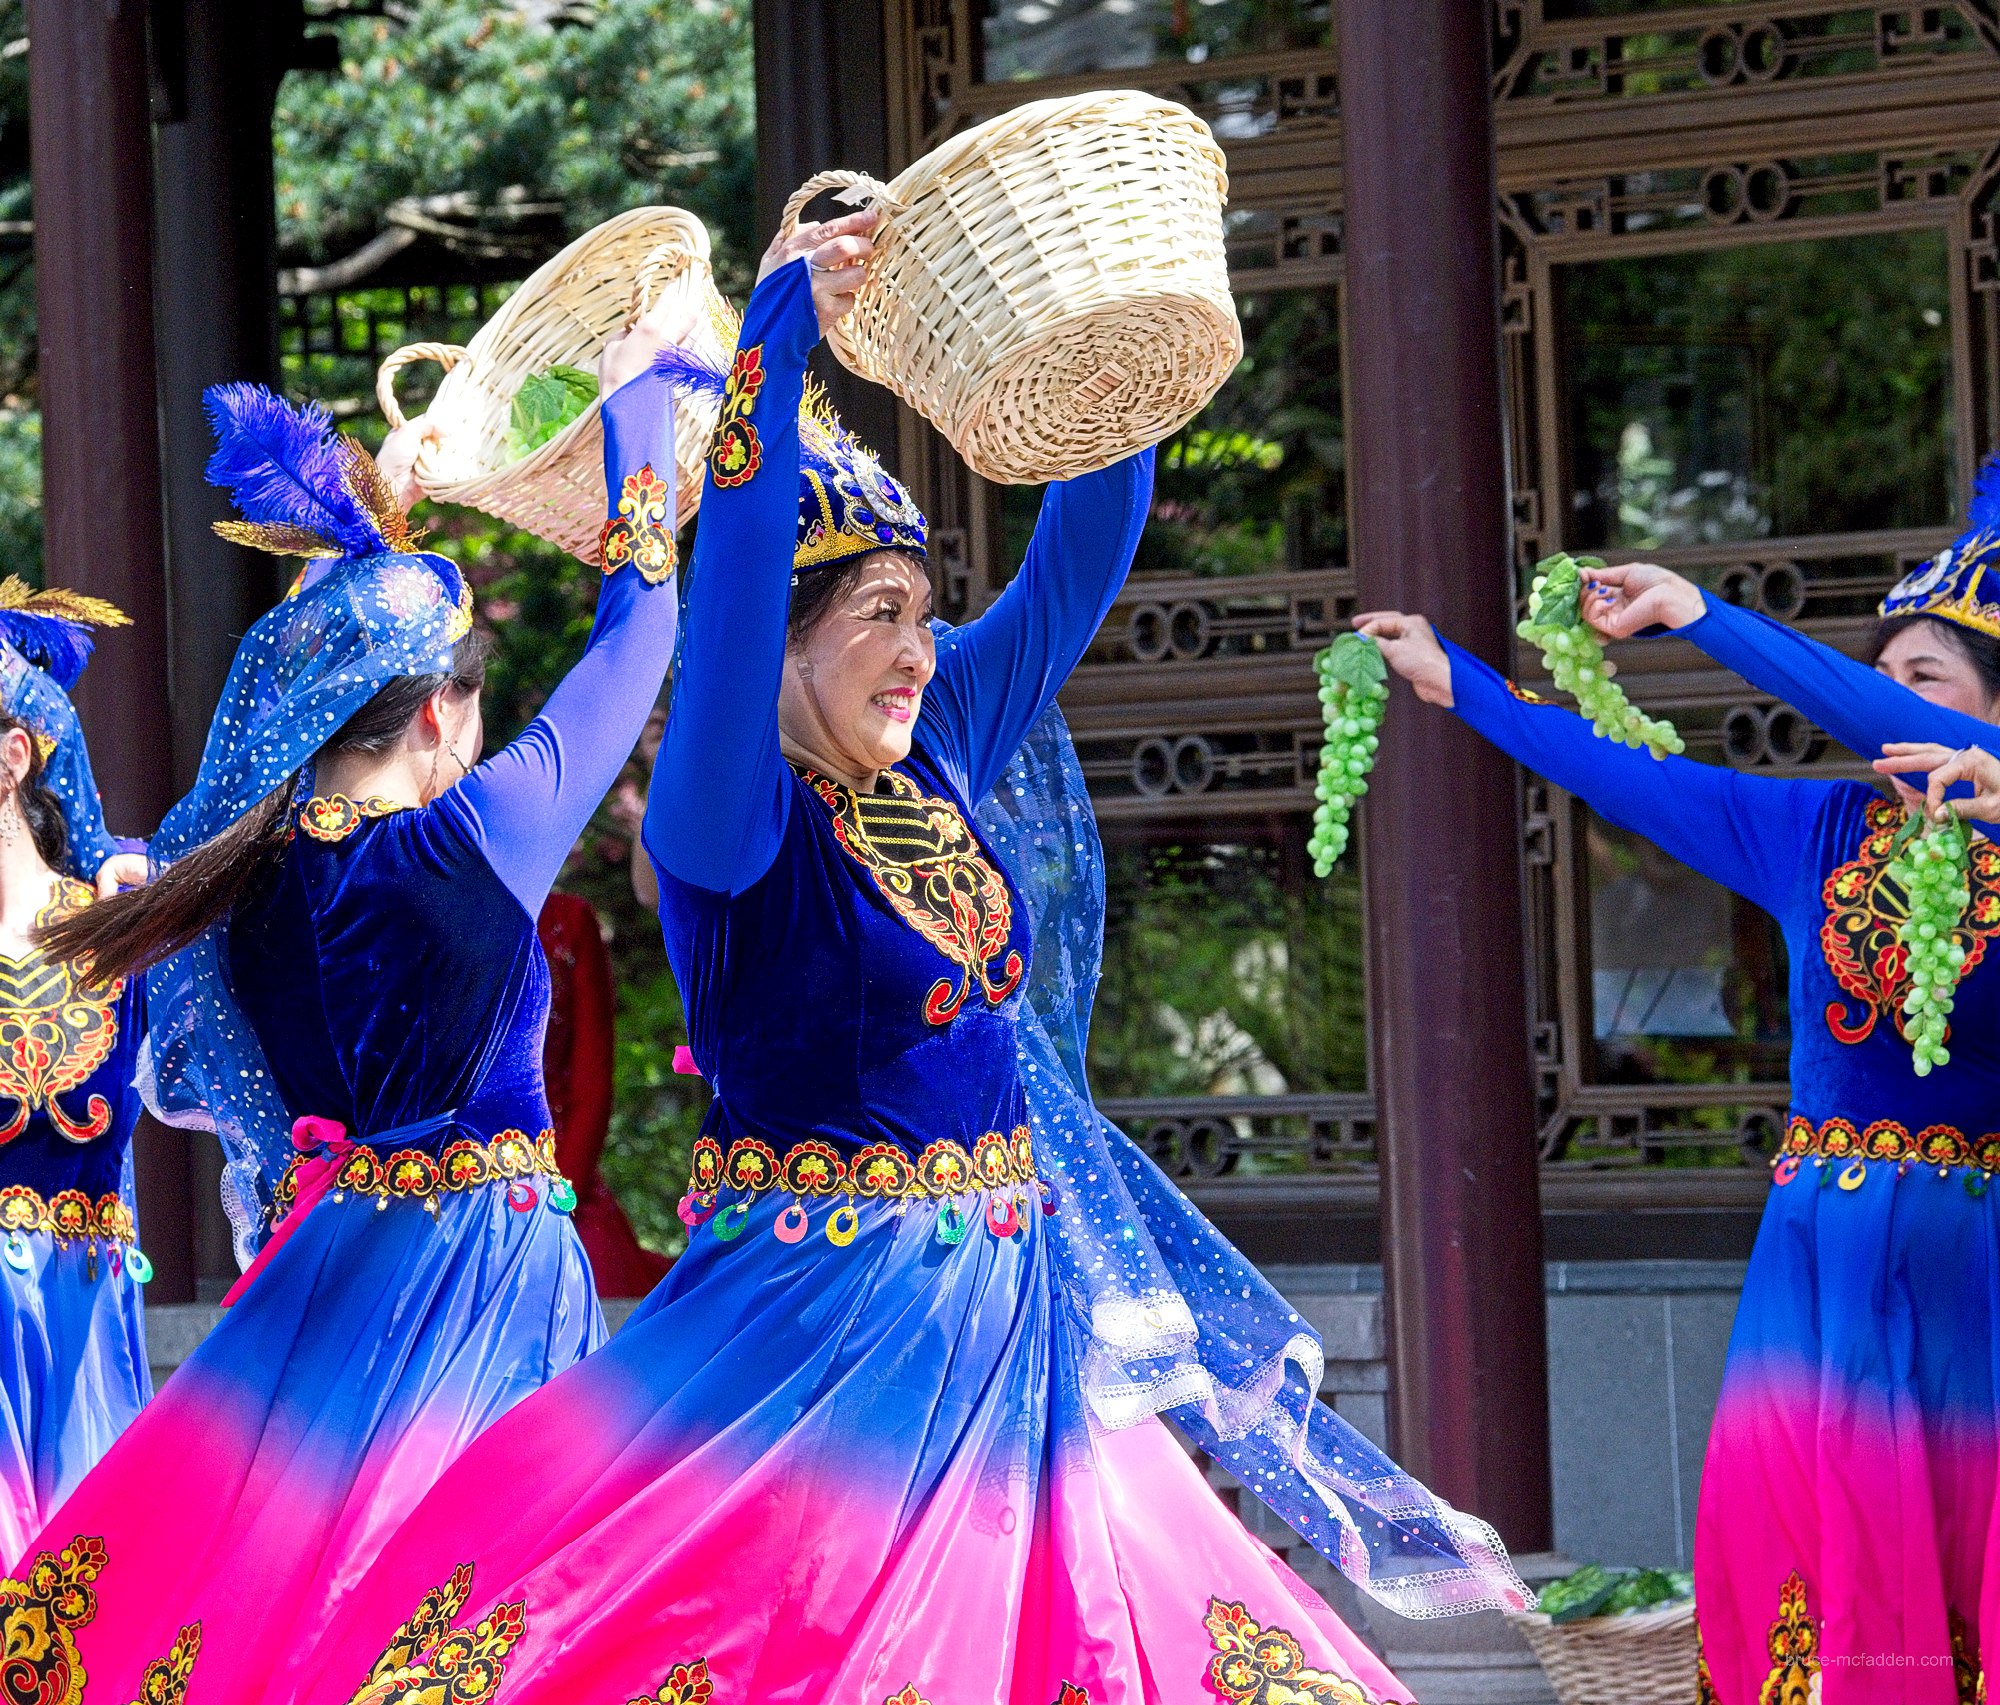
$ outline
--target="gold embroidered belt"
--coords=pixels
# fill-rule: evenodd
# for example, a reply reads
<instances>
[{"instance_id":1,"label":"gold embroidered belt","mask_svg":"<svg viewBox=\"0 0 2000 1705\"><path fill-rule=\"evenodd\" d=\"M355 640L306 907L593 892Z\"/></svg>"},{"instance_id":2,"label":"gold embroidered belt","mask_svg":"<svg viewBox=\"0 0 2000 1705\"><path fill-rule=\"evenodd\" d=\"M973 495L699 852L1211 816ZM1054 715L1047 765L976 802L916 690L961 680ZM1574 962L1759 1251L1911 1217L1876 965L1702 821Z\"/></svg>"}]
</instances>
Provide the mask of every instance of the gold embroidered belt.
<instances>
[{"instance_id":1,"label":"gold embroidered belt","mask_svg":"<svg viewBox=\"0 0 2000 1705\"><path fill-rule=\"evenodd\" d=\"M1864 1174L1850 1163L1872 1161L1937 1167L1941 1173L1953 1168L1970 1168L1985 1176L2000 1170L2000 1131L1974 1137L1948 1124L1934 1124L1914 1132L1896 1120L1877 1120L1863 1127L1839 1117L1818 1124L1796 1115L1789 1121L1782 1147L1773 1164L1777 1183L1789 1183L1803 1158L1850 1162L1840 1181L1849 1188L1856 1188Z\"/></svg>"},{"instance_id":2,"label":"gold embroidered belt","mask_svg":"<svg viewBox=\"0 0 2000 1705\"><path fill-rule=\"evenodd\" d=\"M385 1209L391 1200L420 1201L435 1215L441 1194L467 1191L495 1181L527 1181L538 1175L548 1178L550 1206L563 1213L575 1207L576 1195L558 1167L552 1129L533 1137L512 1128L485 1142L467 1138L448 1145L437 1156L411 1148L384 1153L358 1142L343 1156L327 1191L336 1203L350 1194L374 1199L378 1209ZM294 1156L274 1191L271 1214L273 1223L283 1219L297 1201L299 1168L311 1157ZM525 1210L537 1205L534 1187L529 1183L523 1203L510 1188L510 1203Z\"/></svg>"},{"instance_id":3,"label":"gold embroidered belt","mask_svg":"<svg viewBox=\"0 0 2000 1705\"><path fill-rule=\"evenodd\" d=\"M1003 1239L1020 1231L1028 1188L1038 1193L1045 1213L1055 1212L1056 1191L1038 1178L1029 1127L1021 1124L1010 1133L989 1132L977 1139L970 1151L954 1139L932 1142L914 1159L896 1145L878 1141L847 1157L829 1142L812 1138L795 1144L783 1154L759 1138L737 1138L726 1151L714 1138L700 1137L694 1147L689 1188L678 1213L691 1232L713 1220L715 1236L728 1242L741 1233L752 1199L768 1193L790 1194L795 1202L779 1216L773 1232L783 1243L799 1242L809 1226L807 1199L846 1198L825 1225L828 1240L843 1248L858 1231L855 1201L896 1201L901 1212L913 1201L939 1203L938 1236L946 1243L961 1242L967 1225L957 1198L988 1192L987 1228ZM725 1188L744 1197L716 1215L717 1195Z\"/></svg>"},{"instance_id":4,"label":"gold embroidered belt","mask_svg":"<svg viewBox=\"0 0 2000 1705\"><path fill-rule=\"evenodd\" d=\"M77 1241L129 1246L136 1242L136 1223L132 1210L114 1193L107 1193L94 1202L82 1190L65 1190L48 1199L27 1185L0 1186L0 1232L11 1233L29 1231L47 1232L62 1244Z\"/></svg>"}]
</instances>

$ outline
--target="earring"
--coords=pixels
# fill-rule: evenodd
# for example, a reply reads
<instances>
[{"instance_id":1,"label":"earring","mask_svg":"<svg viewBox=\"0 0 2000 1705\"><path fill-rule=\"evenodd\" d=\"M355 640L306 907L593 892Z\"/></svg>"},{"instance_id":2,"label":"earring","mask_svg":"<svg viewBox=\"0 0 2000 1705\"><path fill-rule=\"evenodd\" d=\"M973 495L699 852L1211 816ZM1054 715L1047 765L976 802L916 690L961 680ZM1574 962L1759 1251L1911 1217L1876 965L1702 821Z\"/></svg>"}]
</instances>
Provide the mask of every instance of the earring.
<instances>
[{"instance_id":1,"label":"earring","mask_svg":"<svg viewBox=\"0 0 2000 1705\"><path fill-rule=\"evenodd\" d=\"M800 680L810 680L814 678L814 669L810 660L801 660L795 667Z\"/></svg>"}]
</instances>

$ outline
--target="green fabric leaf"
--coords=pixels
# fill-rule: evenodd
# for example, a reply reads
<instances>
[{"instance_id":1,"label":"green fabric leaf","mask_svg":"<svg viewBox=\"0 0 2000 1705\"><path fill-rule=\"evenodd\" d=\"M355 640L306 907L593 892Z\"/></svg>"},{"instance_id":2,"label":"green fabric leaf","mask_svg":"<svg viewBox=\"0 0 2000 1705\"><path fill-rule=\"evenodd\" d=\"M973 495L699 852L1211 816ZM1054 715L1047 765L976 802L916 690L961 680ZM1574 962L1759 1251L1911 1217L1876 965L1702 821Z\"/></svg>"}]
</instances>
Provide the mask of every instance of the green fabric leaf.
<instances>
[{"instance_id":1,"label":"green fabric leaf","mask_svg":"<svg viewBox=\"0 0 2000 1705\"><path fill-rule=\"evenodd\" d=\"M516 460L544 446L597 400L598 384L594 375L574 367L559 364L524 381L514 401L510 422L509 446Z\"/></svg>"},{"instance_id":2,"label":"green fabric leaf","mask_svg":"<svg viewBox=\"0 0 2000 1705\"><path fill-rule=\"evenodd\" d=\"M1350 687L1380 684L1387 679L1387 666L1375 641L1367 636L1347 631L1337 636L1329 647L1327 673L1332 679Z\"/></svg>"}]
</instances>

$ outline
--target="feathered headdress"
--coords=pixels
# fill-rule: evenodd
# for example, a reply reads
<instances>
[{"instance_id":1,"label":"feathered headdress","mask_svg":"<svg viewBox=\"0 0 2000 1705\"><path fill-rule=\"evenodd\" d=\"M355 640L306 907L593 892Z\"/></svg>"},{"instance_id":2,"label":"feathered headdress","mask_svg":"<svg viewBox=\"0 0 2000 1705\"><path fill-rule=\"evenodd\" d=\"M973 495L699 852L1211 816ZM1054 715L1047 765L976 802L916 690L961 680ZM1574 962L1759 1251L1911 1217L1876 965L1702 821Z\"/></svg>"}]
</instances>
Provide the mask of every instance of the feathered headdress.
<instances>
[{"instance_id":1,"label":"feathered headdress","mask_svg":"<svg viewBox=\"0 0 2000 1705\"><path fill-rule=\"evenodd\" d=\"M109 601L61 588L34 589L11 573L0 581L0 638L45 672L66 692L74 687L90 658L95 644L89 628L129 625L130 618Z\"/></svg>"},{"instance_id":2,"label":"feathered headdress","mask_svg":"<svg viewBox=\"0 0 2000 1705\"><path fill-rule=\"evenodd\" d=\"M2000 565L2000 454L1984 462L1975 479L1969 507L1967 530L1952 544L1904 577L1879 605L1882 617L1928 616L2000 639L2000 581L1993 578Z\"/></svg>"},{"instance_id":3,"label":"feathered headdress","mask_svg":"<svg viewBox=\"0 0 2000 1705\"><path fill-rule=\"evenodd\" d=\"M211 386L203 399L218 444L204 471L210 483L228 490L244 520L215 523L215 531L230 541L280 555L348 558L415 552L419 541L372 456L355 438L335 432L330 415L318 402L296 407L261 385L241 382Z\"/></svg>"},{"instance_id":4,"label":"feathered headdress","mask_svg":"<svg viewBox=\"0 0 2000 1705\"><path fill-rule=\"evenodd\" d=\"M808 376L800 411L800 491L794 574L830 567L877 550L899 550L923 559L927 554L927 520L904 488L885 471L875 453L843 425L822 385ZM710 365L696 352L668 346L655 355L654 370L694 392L721 396L727 372Z\"/></svg>"}]
</instances>

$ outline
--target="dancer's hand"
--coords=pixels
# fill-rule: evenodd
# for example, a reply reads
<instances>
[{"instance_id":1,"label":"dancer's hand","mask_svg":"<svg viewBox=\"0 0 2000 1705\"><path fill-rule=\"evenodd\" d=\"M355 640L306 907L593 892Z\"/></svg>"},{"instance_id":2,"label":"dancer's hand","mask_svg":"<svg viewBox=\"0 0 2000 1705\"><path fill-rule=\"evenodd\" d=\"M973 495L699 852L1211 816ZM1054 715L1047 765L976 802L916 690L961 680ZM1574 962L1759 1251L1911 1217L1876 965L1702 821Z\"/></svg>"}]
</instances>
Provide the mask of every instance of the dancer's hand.
<instances>
[{"instance_id":1,"label":"dancer's hand","mask_svg":"<svg viewBox=\"0 0 2000 1705\"><path fill-rule=\"evenodd\" d=\"M429 422L426 413L407 420L388 434L375 457L376 464L406 514L424 495L414 475L414 464L425 447L441 441L441 432Z\"/></svg>"},{"instance_id":2,"label":"dancer's hand","mask_svg":"<svg viewBox=\"0 0 2000 1705\"><path fill-rule=\"evenodd\" d=\"M96 895L101 899L114 897L122 888L134 888L146 885L150 878L150 865L146 854L118 853L107 859L99 866L95 879Z\"/></svg>"},{"instance_id":3,"label":"dancer's hand","mask_svg":"<svg viewBox=\"0 0 2000 1705\"><path fill-rule=\"evenodd\" d=\"M790 236L775 235L760 264L758 282L778 267L805 255L810 266L812 296L822 335L851 310L866 276L866 267L873 254L872 233L879 222L879 214L871 207L827 222L801 224Z\"/></svg>"},{"instance_id":4,"label":"dancer's hand","mask_svg":"<svg viewBox=\"0 0 2000 1705\"><path fill-rule=\"evenodd\" d=\"M1590 626L1607 639L1624 639L1655 625L1677 630L1701 618L1707 611L1702 591L1681 575L1657 565L1638 563L1584 570L1585 590L1580 611Z\"/></svg>"},{"instance_id":5,"label":"dancer's hand","mask_svg":"<svg viewBox=\"0 0 2000 1705\"><path fill-rule=\"evenodd\" d=\"M1911 809L1920 802L1915 790L1898 779L1903 774L1929 770L1928 787L1921 806L1934 821L1943 819L1946 789L1957 783L1969 782L1975 790L1971 798L1951 802L1960 815L1989 823L2000 822L2000 759L1975 744L1955 752L1936 743L1890 743L1883 746L1885 756L1874 761L1873 769L1896 780L1897 793Z\"/></svg>"},{"instance_id":6,"label":"dancer's hand","mask_svg":"<svg viewBox=\"0 0 2000 1705\"><path fill-rule=\"evenodd\" d=\"M646 370L662 347L685 348L697 325L695 305L679 292L657 299L636 321L607 340L598 361L599 396L606 399L617 389Z\"/></svg>"},{"instance_id":7,"label":"dancer's hand","mask_svg":"<svg viewBox=\"0 0 2000 1705\"><path fill-rule=\"evenodd\" d=\"M1449 709L1454 703L1450 662L1425 617L1397 612L1370 612L1355 617L1355 630L1375 640L1388 666L1411 685L1419 698L1428 703Z\"/></svg>"}]
</instances>

